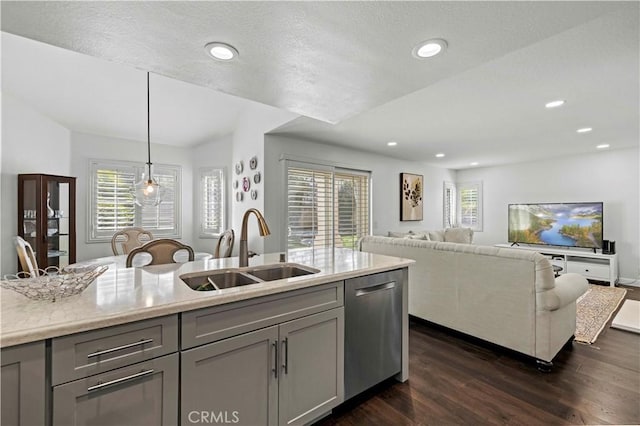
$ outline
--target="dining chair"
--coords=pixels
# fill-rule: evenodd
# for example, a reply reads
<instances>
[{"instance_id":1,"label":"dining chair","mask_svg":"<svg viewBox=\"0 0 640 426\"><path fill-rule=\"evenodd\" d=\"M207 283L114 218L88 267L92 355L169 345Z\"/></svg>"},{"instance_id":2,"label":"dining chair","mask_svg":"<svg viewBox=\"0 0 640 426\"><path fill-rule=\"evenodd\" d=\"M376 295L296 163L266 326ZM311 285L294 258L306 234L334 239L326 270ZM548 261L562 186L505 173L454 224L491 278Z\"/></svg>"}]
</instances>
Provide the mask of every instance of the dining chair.
<instances>
[{"instance_id":1,"label":"dining chair","mask_svg":"<svg viewBox=\"0 0 640 426\"><path fill-rule=\"evenodd\" d=\"M114 234L111 240L111 246L114 255L118 255L129 254L134 248L139 247L152 240L153 240L153 236L151 232L137 227L132 227L123 229L115 233Z\"/></svg>"},{"instance_id":2,"label":"dining chair","mask_svg":"<svg viewBox=\"0 0 640 426\"><path fill-rule=\"evenodd\" d=\"M215 250L214 254L214 258L231 257L232 252L234 243L235 237L233 229L228 229L221 234L218 240Z\"/></svg>"},{"instance_id":3,"label":"dining chair","mask_svg":"<svg viewBox=\"0 0 640 426\"><path fill-rule=\"evenodd\" d=\"M194 251L190 246L183 244L178 241L171 239L155 239L139 247L134 248L128 253L126 261L126 267L131 267L135 256L142 253L146 253L151 256L151 261L144 266L152 265L176 263L174 257L175 253L181 250L186 250L188 253L188 261L193 261L195 256Z\"/></svg>"},{"instance_id":4,"label":"dining chair","mask_svg":"<svg viewBox=\"0 0 640 426\"><path fill-rule=\"evenodd\" d=\"M39 276L40 275L37 262L32 247L29 243L19 236L15 236L15 243L20 263L23 271L28 272L31 277Z\"/></svg>"}]
</instances>

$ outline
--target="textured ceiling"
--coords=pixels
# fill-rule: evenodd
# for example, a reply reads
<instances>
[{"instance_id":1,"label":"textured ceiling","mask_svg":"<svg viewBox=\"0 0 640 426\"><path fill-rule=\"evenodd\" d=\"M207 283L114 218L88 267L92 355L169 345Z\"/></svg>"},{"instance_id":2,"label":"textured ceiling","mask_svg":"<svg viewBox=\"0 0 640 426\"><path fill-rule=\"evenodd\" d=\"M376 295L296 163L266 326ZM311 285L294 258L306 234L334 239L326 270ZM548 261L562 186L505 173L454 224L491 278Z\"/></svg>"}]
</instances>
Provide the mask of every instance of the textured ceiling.
<instances>
[{"instance_id":1,"label":"textured ceiling","mask_svg":"<svg viewBox=\"0 0 640 426\"><path fill-rule=\"evenodd\" d=\"M560 146L562 152L587 152L598 141L606 141L617 147L638 145L638 2L623 2L179 2L1 2L3 31L128 66L154 73L307 116L278 130L291 135L298 135L415 160L432 161L434 152L447 152L446 158L436 163L451 168L465 168L471 160L486 165L552 156ZM409 52L420 41L434 37L445 38L450 46L445 54L428 60L415 60ZM202 47L213 40L233 44L241 52L238 61L224 63L211 60ZM554 114L541 107L548 99L567 98L567 105ZM217 133L213 128L198 130L201 136L189 135L189 141L202 141ZM574 127L593 126L595 131L577 140ZM400 142L394 151L389 151L384 144L391 139ZM241 101L229 95L231 108L242 108ZM225 118L227 129L234 117Z\"/></svg>"}]
</instances>

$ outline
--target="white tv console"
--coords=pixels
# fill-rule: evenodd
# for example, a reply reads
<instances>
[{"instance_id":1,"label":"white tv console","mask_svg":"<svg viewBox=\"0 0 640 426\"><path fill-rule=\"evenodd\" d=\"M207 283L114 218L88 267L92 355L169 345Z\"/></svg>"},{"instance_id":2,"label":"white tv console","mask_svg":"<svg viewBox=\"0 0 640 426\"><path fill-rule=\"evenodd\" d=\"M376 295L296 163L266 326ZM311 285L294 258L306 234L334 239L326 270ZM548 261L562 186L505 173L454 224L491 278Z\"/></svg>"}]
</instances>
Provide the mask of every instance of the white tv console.
<instances>
[{"instance_id":1,"label":"white tv console","mask_svg":"<svg viewBox=\"0 0 640 426\"><path fill-rule=\"evenodd\" d=\"M497 247L536 251L549 258L551 263L554 265L562 267L560 274L565 273L578 273L584 276L588 279L608 282L611 287L615 286L619 279L617 254L608 255L610 254L595 253L592 251L526 245L496 244Z\"/></svg>"}]
</instances>

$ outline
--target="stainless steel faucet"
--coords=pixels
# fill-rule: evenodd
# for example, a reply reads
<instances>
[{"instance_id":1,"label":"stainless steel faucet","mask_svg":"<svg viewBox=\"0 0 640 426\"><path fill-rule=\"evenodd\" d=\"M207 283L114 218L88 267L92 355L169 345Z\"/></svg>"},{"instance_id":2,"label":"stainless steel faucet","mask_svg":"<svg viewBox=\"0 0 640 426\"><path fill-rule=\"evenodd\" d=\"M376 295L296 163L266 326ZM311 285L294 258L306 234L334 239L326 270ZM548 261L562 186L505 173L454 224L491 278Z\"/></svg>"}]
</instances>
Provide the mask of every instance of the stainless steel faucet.
<instances>
[{"instance_id":1,"label":"stainless steel faucet","mask_svg":"<svg viewBox=\"0 0 640 426\"><path fill-rule=\"evenodd\" d=\"M258 221L259 234L264 237L271 234L263 215L255 208L249 208L244 214L242 222L239 251L239 266L242 267L248 266L248 218L252 212L256 217Z\"/></svg>"}]
</instances>

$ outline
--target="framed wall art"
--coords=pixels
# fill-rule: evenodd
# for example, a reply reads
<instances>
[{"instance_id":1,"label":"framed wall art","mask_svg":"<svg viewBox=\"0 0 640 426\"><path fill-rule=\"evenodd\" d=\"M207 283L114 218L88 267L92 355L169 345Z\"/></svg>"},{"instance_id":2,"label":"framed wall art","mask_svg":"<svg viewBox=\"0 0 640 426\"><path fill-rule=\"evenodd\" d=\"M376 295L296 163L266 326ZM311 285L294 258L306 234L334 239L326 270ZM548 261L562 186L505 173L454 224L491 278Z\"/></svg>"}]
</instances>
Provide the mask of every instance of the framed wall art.
<instances>
[{"instance_id":1,"label":"framed wall art","mask_svg":"<svg viewBox=\"0 0 640 426\"><path fill-rule=\"evenodd\" d=\"M419 221L423 220L423 192L424 188L423 183L423 176L421 175L406 173L400 173L400 221Z\"/></svg>"}]
</instances>

